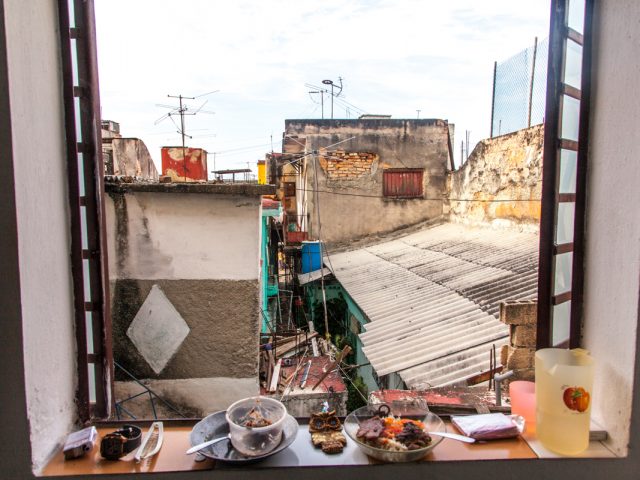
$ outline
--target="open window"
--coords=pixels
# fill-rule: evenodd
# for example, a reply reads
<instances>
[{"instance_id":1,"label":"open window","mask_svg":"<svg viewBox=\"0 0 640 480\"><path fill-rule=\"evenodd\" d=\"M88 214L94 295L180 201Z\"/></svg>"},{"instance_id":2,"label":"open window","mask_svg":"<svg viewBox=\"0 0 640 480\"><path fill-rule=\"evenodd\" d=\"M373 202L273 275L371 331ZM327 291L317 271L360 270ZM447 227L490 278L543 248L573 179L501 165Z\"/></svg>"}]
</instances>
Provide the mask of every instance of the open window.
<instances>
[{"instance_id":1,"label":"open window","mask_svg":"<svg viewBox=\"0 0 640 480\"><path fill-rule=\"evenodd\" d=\"M563 217L564 214L559 213L561 207L556 204L567 203L576 203L569 208L574 208L574 214L575 218L573 230L574 234L573 242L569 242L565 237L562 241L557 241L557 232L553 230L556 227L552 227L547 233L547 240L551 239L551 241L544 244L545 249L549 255L548 259L553 259L553 255L562 255L563 253L567 253L569 247L566 246L567 243L573 243L573 263L567 267L573 270L577 268L581 268L581 261L576 260L578 257L575 251L577 239L584 228L577 226L581 223L580 217L584 217L579 212L578 208L579 199L578 192L580 183L576 183L576 197L564 197L565 201L559 196L569 193L574 193L561 190L554 190L552 197L556 199L552 213L551 213L545 217L547 220L551 219L549 225L555 225L559 218ZM93 294L97 295L101 295L104 300L105 296L105 289L106 281L102 286L99 280L90 291L92 295L86 297L84 290L85 282L84 278L88 278L92 274L90 270L85 271L84 266L82 267L83 275L82 280L76 279L74 284L76 288L77 299L81 298L82 302L76 301L76 305L81 304L82 308L78 311L83 313L78 315L77 319L80 332L90 330L87 326L87 317L84 312L89 311L92 315L95 312L100 315L104 315L104 308L100 312L99 305L101 301L99 296L94 296ZM541 281L543 285L548 286L549 290L548 294L549 302L545 305L547 306L541 305L541 309L546 309L547 313L550 310L554 301L550 299L557 294L557 295L567 294L567 290L556 290L553 283L555 277L551 278L553 273L560 272L559 268L554 271L554 267L548 265L544 268L546 269L540 268L546 272L543 280L542 277L543 273L541 273ZM78 193L72 195L71 200L72 206L74 201L77 202L77 209L74 209L74 215L76 215L73 228L78 229L78 225L82 228L83 222L89 220L83 220L83 208L83 202L92 201L94 200L85 198L87 195L82 193L81 189L86 187L86 181L77 180L78 189L79 189ZM86 374L88 379L90 368L85 367L90 364L101 365L105 365L104 361L104 357L94 356L95 352L87 344L79 354L80 375ZM88 243L84 243L83 238L82 230L76 233L74 239L74 250L80 259L84 256L89 257L96 254L95 248L99 248L99 241L92 243L93 249L88 248ZM575 303L579 297L579 290L572 290L570 298L572 309L571 308L570 318L574 317L579 319L579 303ZM104 328L107 318L103 317L102 324L96 324L93 315L90 316L90 324L93 332L99 334L99 332L105 332ZM565 138L558 137L558 129L556 129L556 136L551 137L551 142L546 142L552 146L555 146L557 152L558 140L560 140L559 144L563 149L562 145L566 146L575 147L575 145L564 143ZM578 96L588 98L587 89L583 87L581 92L571 91L565 88L564 90L556 88L556 92L561 91L563 96L565 91L572 93L568 96L574 99ZM94 172L92 171L102 172L98 168L96 171L96 164L85 164L84 161L81 165L85 172ZM577 162L580 163L580 155L581 147L579 144L576 148L566 148L564 150L577 151ZM548 335L542 337L548 339L552 328L553 328L553 324L549 324L547 323L545 328L543 323L540 329L547 328ZM545 182L545 185L552 185L548 188L558 189L558 180ZM559 176L562 176L562 150L555 155L558 155L560 159L560 164L556 166L560 171ZM67 101L74 101L73 91L66 89ZM582 140L586 139L582 134L584 127L582 122L578 130L580 132L577 140ZM575 334L576 330L572 327L569 328L569 339L578 338ZM583 108L588 108L586 104L582 104L579 108L581 112L580 118L588 118L588 115L583 115ZM554 14L557 15L562 10L555 1L554 4ZM560 300L567 299L566 295L564 297L560 297L555 300L557 306L566 303ZM566 339L566 335L562 335L561 337L555 337L560 339L560 342L552 342L558 344L562 344ZM96 203L96 208L91 215L97 216L99 212L99 203ZM102 384L105 384L105 379L108 379L108 375L103 374L101 378ZM571 283L575 285L577 275L573 274ZM96 344L101 345L105 343L104 338L101 338ZM77 163L73 163L78 159L75 155L70 163L71 166ZM92 395L85 393L84 398L90 400ZM584 175L586 165L584 163L582 167L582 175ZM443 472L443 467L436 467L438 472ZM84 154L85 146L81 146L80 149L82 154ZM587 469L581 465L577 467L580 470ZM588 36L586 36L584 45L586 46L588 41ZM449 466L452 468L457 468L457 472L462 469L455 466ZM104 400L103 405L107 405L109 404L108 400ZM71 141L71 145L75 145L79 141ZM80 268L78 263L76 260L75 269ZM89 133L91 129L90 127L84 131ZM527 464L525 468L531 468L531 464ZM89 174L90 183L94 180ZM574 325L574 322L570 321L568 325ZM84 160L84 155L80 155L81 160ZM85 339L79 339L83 342L87 343ZM591 5L591 2L587 2L587 6ZM78 91L77 94L82 95L82 92ZM87 391L89 388L89 383L87 383ZM94 144L94 149L99 150ZM585 35L589 34L585 29ZM575 46L571 44L571 48L575 48ZM563 137L563 134L560 130L560 135ZM71 151L77 151L73 147ZM100 194L94 192L94 196ZM572 468L576 468L575 462ZM583 62L587 61L585 56ZM571 102L567 99L567 104ZM80 187L80 185L85 185L85 187ZM577 308L572 308L575 304ZM82 296L79 295L82 290ZM97 177L101 177L98 173ZM579 179L581 175L577 175ZM107 294L105 298L109 298ZM87 227L87 232L90 232ZM94 272L99 272L99 269ZM571 34L577 39L575 35ZM558 175L557 173L551 175ZM570 232L571 228L568 229ZM96 235L95 233L91 235Z\"/></svg>"}]
</instances>

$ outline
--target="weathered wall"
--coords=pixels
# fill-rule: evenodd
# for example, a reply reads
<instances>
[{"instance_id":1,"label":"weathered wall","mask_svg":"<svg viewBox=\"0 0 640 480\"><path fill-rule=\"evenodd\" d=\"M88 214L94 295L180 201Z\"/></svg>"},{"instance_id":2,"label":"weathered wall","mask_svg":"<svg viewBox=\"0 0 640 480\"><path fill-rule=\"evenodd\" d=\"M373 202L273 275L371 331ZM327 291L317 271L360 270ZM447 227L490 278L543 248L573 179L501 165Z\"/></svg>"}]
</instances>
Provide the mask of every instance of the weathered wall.
<instances>
[{"instance_id":1,"label":"weathered wall","mask_svg":"<svg viewBox=\"0 0 640 480\"><path fill-rule=\"evenodd\" d=\"M136 280L129 279L112 282L113 298L112 306L114 355L124 367L142 378L172 379L220 377L244 378L257 376L257 365L255 360L258 355L258 324L255 320L258 307L258 280ZM181 315L190 330L180 348L158 375L154 372L127 335L127 330L154 285L158 286Z\"/></svg>"},{"instance_id":2,"label":"weathered wall","mask_svg":"<svg viewBox=\"0 0 640 480\"><path fill-rule=\"evenodd\" d=\"M318 197L321 209L322 239L329 244L349 241L370 235L387 232L441 216L443 212L443 198L445 193L448 156L447 123L442 120L430 120L361 119L357 120L286 120L285 125L285 134L305 138L307 152L319 151L320 155L307 156L305 170L305 184L310 193L315 189L314 171L318 173ZM409 199L383 198L383 171L390 168L423 168L423 198ZM318 238L317 217L315 206L315 195L308 193L307 210L311 215L310 231L313 238Z\"/></svg>"},{"instance_id":3,"label":"weathered wall","mask_svg":"<svg viewBox=\"0 0 640 480\"><path fill-rule=\"evenodd\" d=\"M72 427L76 421L75 391L77 382L72 282L69 261L70 238L62 91L59 55L56 2L43 2L15 0L6 2L8 64L12 133L18 240L21 296L11 301L21 303L26 402L29 421L33 464L37 471ZM3 368L14 368L14 359L2 361ZM7 442L11 445L13 437L9 432ZM3 343L11 340L2 333ZM2 456L14 454L4 449ZM2 477L13 477L3 470ZM3 149L3 156L12 153Z\"/></svg>"},{"instance_id":4,"label":"weathered wall","mask_svg":"<svg viewBox=\"0 0 640 480\"><path fill-rule=\"evenodd\" d=\"M259 213L260 196L221 195L198 193L138 192L126 193L108 192L106 210L108 226L109 268L110 278L157 279L223 279L236 280L257 279L259 271L258 263L260 218Z\"/></svg>"},{"instance_id":5,"label":"weathered wall","mask_svg":"<svg viewBox=\"0 0 640 480\"><path fill-rule=\"evenodd\" d=\"M218 411L225 410L231 404L239 399L258 394L259 389L257 377L249 378L221 377L212 378L162 379L145 379L145 385L159 395L187 417L199 418ZM143 390L137 383L128 381L115 381L115 398L126 398L143 392ZM147 395L126 403L125 407L139 418L150 417L150 408ZM179 415L170 409L157 402L156 407L159 419L164 414L166 418L175 418Z\"/></svg>"},{"instance_id":6,"label":"weathered wall","mask_svg":"<svg viewBox=\"0 0 640 480\"><path fill-rule=\"evenodd\" d=\"M161 152L162 169L163 175L170 177L172 182L182 182L207 181L208 177L207 162L207 152L201 148L179 147L162 147Z\"/></svg>"},{"instance_id":7,"label":"weathered wall","mask_svg":"<svg viewBox=\"0 0 640 480\"><path fill-rule=\"evenodd\" d=\"M120 190L126 186L109 185L106 207L112 301L114 359L137 378L153 379L169 400L203 413L224 408L235 399L258 393L259 276L260 195L248 196L174 192L169 187L164 191L136 191L135 183L125 192ZM221 388L220 395L200 395L196 391L211 392L211 388ZM116 378L122 381L128 378L116 368ZM190 384L195 389L191 402L187 391ZM128 390L120 384L119 393Z\"/></svg>"},{"instance_id":8,"label":"weathered wall","mask_svg":"<svg viewBox=\"0 0 640 480\"><path fill-rule=\"evenodd\" d=\"M142 140L135 138L114 138L110 141L113 159L113 175L129 176L156 181L158 180L158 172L146 146Z\"/></svg>"},{"instance_id":9,"label":"weathered wall","mask_svg":"<svg viewBox=\"0 0 640 480\"><path fill-rule=\"evenodd\" d=\"M542 169L543 125L538 125L530 128L479 142L466 162L457 171L450 173L450 216L452 221L468 224L492 224L496 226L525 226L537 230L540 219L540 209Z\"/></svg>"}]
</instances>

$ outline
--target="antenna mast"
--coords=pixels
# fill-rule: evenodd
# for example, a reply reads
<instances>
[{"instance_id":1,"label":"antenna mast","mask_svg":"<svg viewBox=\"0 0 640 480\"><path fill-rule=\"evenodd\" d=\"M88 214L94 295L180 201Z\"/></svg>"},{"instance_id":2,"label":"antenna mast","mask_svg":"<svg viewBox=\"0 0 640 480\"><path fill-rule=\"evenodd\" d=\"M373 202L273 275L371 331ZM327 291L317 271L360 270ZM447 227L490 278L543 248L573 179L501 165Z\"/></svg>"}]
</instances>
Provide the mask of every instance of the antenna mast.
<instances>
[{"instance_id":1,"label":"antenna mast","mask_svg":"<svg viewBox=\"0 0 640 480\"><path fill-rule=\"evenodd\" d=\"M186 134L185 127L185 115L195 115L198 113L203 113L214 114L215 112L203 110L202 109L207 102L206 99L200 107L193 111L189 111L189 107L182 100L194 100L198 98L218 92L220 90L216 90L192 97L180 95L167 95L168 98L175 98L179 100L179 104L178 108L168 105L156 105L165 108L171 108L172 110L158 119L153 123L156 125L165 119L176 115L180 115L180 126L175 125L178 129L178 133L181 135L182 143L184 178L186 183L187 173L186 148L185 137L194 138L191 136Z\"/></svg>"}]
</instances>

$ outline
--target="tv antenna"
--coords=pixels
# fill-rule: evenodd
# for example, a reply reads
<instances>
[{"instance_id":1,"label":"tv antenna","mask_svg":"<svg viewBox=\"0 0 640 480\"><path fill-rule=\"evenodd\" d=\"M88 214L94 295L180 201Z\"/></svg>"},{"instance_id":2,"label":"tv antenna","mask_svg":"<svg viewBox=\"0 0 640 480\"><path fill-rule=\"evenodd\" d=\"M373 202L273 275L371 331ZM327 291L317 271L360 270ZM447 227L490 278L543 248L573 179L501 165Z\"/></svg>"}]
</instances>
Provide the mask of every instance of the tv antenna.
<instances>
[{"instance_id":1,"label":"tv antenna","mask_svg":"<svg viewBox=\"0 0 640 480\"><path fill-rule=\"evenodd\" d=\"M216 90L192 97L181 95L172 95L168 94L167 97L178 99L179 103L177 107L171 105L157 104L155 105L164 108L171 108L169 112L157 119L154 123L155 126L168 118L173 122L177 129L177 133L181 134L184 167L185 181L187 172L185 136L192 140L193 136L187 135L185 128L185 116L190 115L195 115L199 113L211 114L215 114L215 112L201 109L207 104L208 100L205 100L198 108L194 110L186 104L185 105L184 100L194 100L217 92L220 90ZM178 115L180 116L180 125L177 125L173 117Z\"/></svg>"},{"instance_id":2,"label":"tv antenna","mask_svg":"<svg viewBox=\"0 0 640 480\"><path fill-rule=\"evenodd\" d=\"M343 88L342 79L341 77L338 77L340 85L339 84L339 88L340 90L336 93L334 93L334 87L338 87L332 80L328 79L322 80L323 85L330 85L331 87L331 119L333 119L333 113L334 97L338 97L341 93Z\"/></svg>"},{"instance_id":3,"label":"tv antenna","mask_svg":"<svg viewBox=\"0 0 640 480\"><path fill-rule=\"evenodd\" d=\"M323 89L318 89L320 90L311 90L308 92L311 99L317 104L311 95L312 94L320 94L321 102L321 118L324 119L324 100L323 102L324 97L324 93L327 93L327 91ZM310 88L314 88L315 87L310 87L309 84L304 84Z\"/></svg>"}]
</instances>

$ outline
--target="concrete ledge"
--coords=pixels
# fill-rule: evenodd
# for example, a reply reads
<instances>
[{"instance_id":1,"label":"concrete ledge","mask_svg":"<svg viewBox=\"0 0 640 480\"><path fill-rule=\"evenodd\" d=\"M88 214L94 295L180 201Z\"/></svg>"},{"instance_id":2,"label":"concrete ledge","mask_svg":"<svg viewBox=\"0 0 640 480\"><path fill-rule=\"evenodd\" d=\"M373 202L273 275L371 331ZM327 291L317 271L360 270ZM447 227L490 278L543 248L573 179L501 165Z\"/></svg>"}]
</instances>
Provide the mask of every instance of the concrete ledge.
<instances>
[{"instance_id":1,"label":"concrete ledge","mask_svg":"<svg viewBox=\"0 0 640 480\"><path fill-rule=\"evenodd\" d=\"M276 187L273 185L267 185L243 183L230 184L212 183L145 183L141 182L137 183L124 183L105 180L105 191L112 193L145 192L174 193L187 193L210 194L257 196L268 195L272 195L276 193Z\"/></svg>"}]
</instances>

